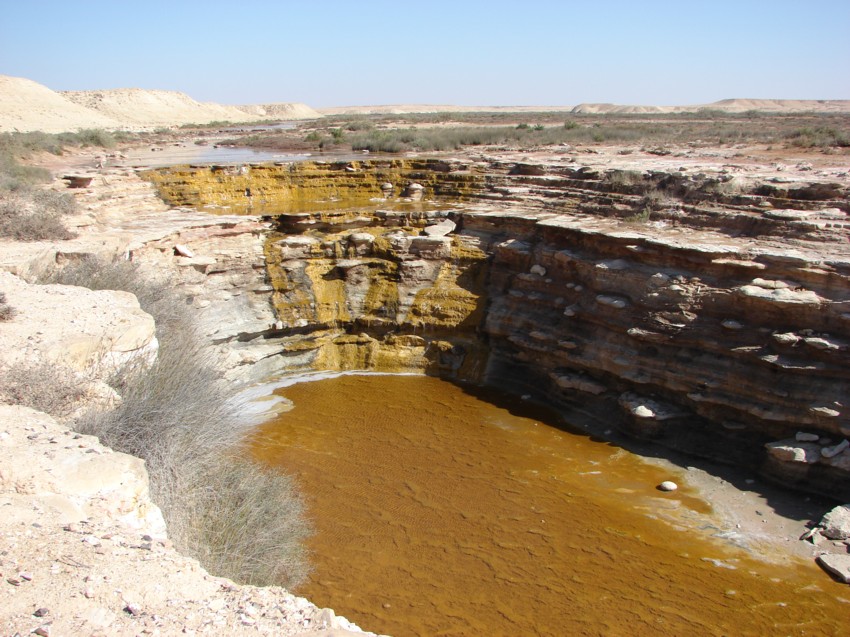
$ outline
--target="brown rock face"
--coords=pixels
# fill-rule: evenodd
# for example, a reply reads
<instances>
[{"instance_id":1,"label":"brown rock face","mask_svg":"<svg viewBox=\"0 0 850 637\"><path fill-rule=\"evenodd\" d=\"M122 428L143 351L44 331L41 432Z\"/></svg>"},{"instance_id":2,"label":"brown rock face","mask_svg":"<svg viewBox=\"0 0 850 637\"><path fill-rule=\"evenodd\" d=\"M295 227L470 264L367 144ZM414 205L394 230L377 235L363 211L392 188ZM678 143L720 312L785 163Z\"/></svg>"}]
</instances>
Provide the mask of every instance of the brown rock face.
<instances>
[{"instance_id":1,"label":"brown rock face","mask_svg":"<svg viewBox=\"0 0 850 637\"><path fill-rule=\"evenodd\" d=\"M757 180L727 188L728 176L666 172L607 171L589 167L500 164L440 165L411 161L281 170L274 187L285 212L269 215L278 228L266 244L266 259L284 352L294 368L420 370L507 386L595 416L597 421L692 453L763 468L767 475L840 498L850 498L850 455L841 441L850 434L850 416L845 405L850 373L850 260L847 185L797 181L768 186ZM214 204L271 181L272 168L254 168L216 182L210 170L158 172L152 177L173 201ZM301 189L338 196L331 209L300 213L293 204L307 196ZM801 430L817 439L810 451L764 449L766 443L793 438ZM414 177L423 201L393 204L387 200L388 182L399 190ZM356 193L350 207L345 208L345 192ZM368 195L380 203L359 204Z\"/></svg>"}]
</instances>

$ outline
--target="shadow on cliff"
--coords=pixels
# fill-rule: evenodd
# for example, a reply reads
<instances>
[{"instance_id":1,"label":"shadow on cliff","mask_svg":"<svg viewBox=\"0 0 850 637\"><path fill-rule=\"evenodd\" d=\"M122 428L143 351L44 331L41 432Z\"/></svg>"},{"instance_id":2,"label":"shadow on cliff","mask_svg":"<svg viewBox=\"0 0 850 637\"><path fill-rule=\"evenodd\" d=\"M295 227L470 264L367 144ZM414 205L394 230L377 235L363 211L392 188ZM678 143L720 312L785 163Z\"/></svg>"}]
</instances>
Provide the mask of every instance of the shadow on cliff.
<instances>
[{"instance_id":1,"label":"shadow on cliff","mask_svg":"<svg viewBox=\"0 0 850 637\"><path fill-rule=\"evenodd\" d=\"M758 473L761 457L753 456L754 465L750 467L727 464L716 459L722 448L716 445L713 449L704 448L702 452L711 457L689 454L665 445L664 441L642 440L629 436L616 427L623 414L615 402L605 403L601 401L595 405L555 405L546 398L540 387L521 383L516 385L529 393L513 393L512 388L476 385L451 380L467 394L504 409L514 416L535 419L566 432L587 437L593 441L646 458L655 458L667 461L686 471L695 468L726 482L742 492L750 492L761 498L780 516L801 522L816 521L839 501L823 496L794 490L786 486L770 482ZM710 494L704 493L701 497L712 505Z\"/></svg>"}]
</instances>

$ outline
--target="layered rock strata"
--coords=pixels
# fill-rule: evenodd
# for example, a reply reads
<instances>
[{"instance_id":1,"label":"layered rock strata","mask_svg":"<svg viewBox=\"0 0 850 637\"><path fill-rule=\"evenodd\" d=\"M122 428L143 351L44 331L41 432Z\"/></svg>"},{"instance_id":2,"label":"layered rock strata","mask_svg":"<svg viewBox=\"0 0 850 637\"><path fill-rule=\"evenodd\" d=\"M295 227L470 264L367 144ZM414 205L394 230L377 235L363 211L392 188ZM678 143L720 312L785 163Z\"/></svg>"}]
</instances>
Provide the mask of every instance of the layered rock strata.
<instances>
[{"instance_id":1,"label":"layered rock strata","mask_svg":"<svg viewBox=\"0 0 850 637\"><path fill-rule=\"evenodd\" d=\"M336 164L233 167L225 176L219 168L174 168L149 173L168 201L245 209L246 192L264 197L263 208L275 227L264 248L277 321L266 336L282 344L289 368L415 370L505 385L578 410L633 434L716 459L756 466L783 481L848 499L849 454L841 441L850 434L850 416L846 409L850 331L850 262L847 184L814 175L735 178L728 173L637 172L562 165L402 160ZM796 437L798 432L815 437L806 448L764 444Z\"/></svg>"}]
</instances>

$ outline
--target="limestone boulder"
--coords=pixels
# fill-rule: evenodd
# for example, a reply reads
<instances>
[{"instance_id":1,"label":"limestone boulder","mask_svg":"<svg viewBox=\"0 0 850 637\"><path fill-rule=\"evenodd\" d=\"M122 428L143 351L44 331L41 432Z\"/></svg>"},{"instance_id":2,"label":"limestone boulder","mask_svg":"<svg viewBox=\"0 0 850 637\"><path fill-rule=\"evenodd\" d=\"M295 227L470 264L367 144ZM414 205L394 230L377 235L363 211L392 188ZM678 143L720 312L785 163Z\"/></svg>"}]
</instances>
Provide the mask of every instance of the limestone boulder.
<instances>
[{"instance_id":1,"label":"limestone boulder","mask_svg":"<svg viewBox=\"0 0 850 637\"><path fill-rule=\"evenodd\" d=\"M456 224L449 219L444 219L438 223L425 227L423 231L427 236L436 237L446 236L456 229Z\"/></svg>"},{"instance_id":2,"label":"limestone boulder","mask_svg":"<svg viewBox=\"0 0 850 637\"><path fill-rule=\"evenodd\" d=\"M448 237L438 237L420 236L411 238L410 247L410 252L418 255L423 259L443 259L448 258L451 254L451 246L452 240Z\"/></svg>"},{"instance_id":3,"label":"limestone boulder","mask_svg":"<svg viewBox=\"0 0 850 637\"><path fill-rule=\"evenodd\" d=\"M349 244L353 249L356 256L365 256L371 253L372 248L375 238L372 234L365 232L357 232L349 235L347 239Z\"/></svg>"},{"instance_id":4,"label":"limestone boulder","mask_svg":"<svg viewBox=\"0 0 850 637\"><path fill-rule=\"evenodd\" d=\"M94 517L105 516L130 528L142 530L153 535L165 536L165 524L160 511L149 499L147 474L143 460L123 453L117 453L101 445L95 437L79 435L61 426L50 416L23 406L0 405L0 499L9 505L8 511L17 511L16 515L25 517L27 510L37 506L49 512L59 524L77 522Z\"/></svg>"},{"instance_id":5,"label":"limestone boulder","mask_svg":"<svg viewBox=\"0 0 850 637\"><path fill-rule=\"evenodd\" d=\"M821 445L816 442L802 442L795 439L787 439L766 444L765 446L769 455L778 460L785 462L813 464L819 461L821 457Z\"/></svg>"},{"instance_id":6,"label":"limestone boulder","mask_svg":"<svg viewBox=\"0 0 850 637\"><path fill-rule=\"evenodd\" d=\"M844 540L850 538L850 504L846 504L834 508L824 515L820 522L821 533L828 538L835 540Z\"/></svg>"},{"instance_id":7,"label":"limestone boulder","mask_svg":"<svg viewBox=\"0 0 850 637\"><path fill-rule=\"evenodd\" d=\"M850 584L850 555L846 554L825 554L817 557L817 563L826 571L840 581L844 583Z\"/></svg>"}]
</instances>

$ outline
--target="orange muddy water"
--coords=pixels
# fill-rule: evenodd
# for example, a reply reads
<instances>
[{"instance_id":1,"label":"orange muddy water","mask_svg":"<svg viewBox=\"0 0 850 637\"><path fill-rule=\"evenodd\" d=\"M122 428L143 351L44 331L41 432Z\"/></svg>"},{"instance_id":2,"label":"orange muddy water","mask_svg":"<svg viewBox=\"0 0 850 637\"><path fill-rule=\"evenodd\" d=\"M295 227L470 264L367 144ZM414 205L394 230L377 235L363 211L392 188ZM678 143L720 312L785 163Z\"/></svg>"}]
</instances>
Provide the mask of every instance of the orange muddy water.
<instances>
[{"instance_id":1,"label":"orange muddy water","mask_svg":"<svg viewBox=\"0 0 850 637\"><path fill-rule=\"evenodd\" d=\"M653 488L672 474L615 446L558 428L556 418L519 401L424 376L343 376L298 384L279 390L295 407L258 429L254 450L259 457L299 477L317 531L311 542L315 573L299 592L321 607L327 606L368 630L397 636L502 635L730 635L850 635L850 591L804 561L781 567L755 561L747 552L709 537L710 508L686 488L664 495Z\"/></svg>"}]
</instances>

